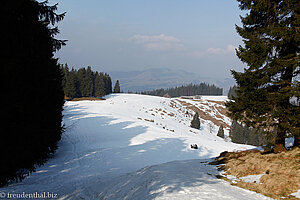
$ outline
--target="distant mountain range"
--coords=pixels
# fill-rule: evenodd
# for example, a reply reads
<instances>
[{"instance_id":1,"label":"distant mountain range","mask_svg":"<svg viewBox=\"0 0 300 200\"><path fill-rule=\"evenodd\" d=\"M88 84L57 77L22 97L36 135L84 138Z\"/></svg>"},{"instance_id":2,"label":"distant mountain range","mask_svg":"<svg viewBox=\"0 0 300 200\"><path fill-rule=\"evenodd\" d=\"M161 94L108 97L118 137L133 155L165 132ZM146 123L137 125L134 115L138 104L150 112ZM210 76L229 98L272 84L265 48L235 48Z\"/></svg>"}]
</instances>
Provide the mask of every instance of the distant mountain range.
<instances>
[{"instance_id":1,"label":"distant mountain range","mask_svg":"<svg viewBox=\"0 0 300 200\"><path fill-rule=\"evenodd\" d=\"M189 84L191 83L196 84L203 82L211 84L214 84L219 87L223 88L223 94L226 95L229 89L229 87L234 85L234 80L229 78L221 79L206 77L202 77L194 73L189 72L182 70L177 70L165 68L151 68L146 70L134 71L114 71L108 72L112 78L114 84L116 80L120 81L121 90L125 92L129 91L134 92L148 91L161 88L167 88L179 86Z\"/></svg>"}]
</instances>

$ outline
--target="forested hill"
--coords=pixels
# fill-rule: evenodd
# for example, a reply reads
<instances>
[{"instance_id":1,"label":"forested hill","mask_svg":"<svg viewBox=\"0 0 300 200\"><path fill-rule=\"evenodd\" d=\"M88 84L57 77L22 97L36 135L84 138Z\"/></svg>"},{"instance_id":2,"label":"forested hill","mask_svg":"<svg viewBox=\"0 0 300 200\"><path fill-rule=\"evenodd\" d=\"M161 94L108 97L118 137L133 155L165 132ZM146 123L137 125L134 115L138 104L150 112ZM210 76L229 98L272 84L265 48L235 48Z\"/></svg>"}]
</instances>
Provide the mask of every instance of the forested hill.
<instances>
[{"instance_id":1,"label":"forested hill","mask_svg":"<svg viewBox=\"0 0 300 200\"><path fill-rule=\"evenodd\" d=\"M66 63L64 66L62 64L61 69L63 74L63 78L62 83L65 96L65 97L69 98L82 97L91 97L89 96L101 97L106 95L112 93L112 83L111 78L107 73L94 71L91 70L91 67L83 68L77 69L79 70L73 69L73 67L70 71Z\"/></svg>"},{"instance_id":2,"label":"forested hill","mask_svg":"<svg viewBox=\"0 0 300 200\"><path fill-rule=\"evenodd\" d=\"M164 89L163 88L154 90L152 91L147 91L140 93L143 94L151 95L156 96L164 96L165 94L169 94L170 97L188 96L203 95L223 95L223 89L215 86L216 85L210 85L205 83L201 83L197 85L193 84L189 84L189 85L172 88Z\"/></svg>"}]
</instances>

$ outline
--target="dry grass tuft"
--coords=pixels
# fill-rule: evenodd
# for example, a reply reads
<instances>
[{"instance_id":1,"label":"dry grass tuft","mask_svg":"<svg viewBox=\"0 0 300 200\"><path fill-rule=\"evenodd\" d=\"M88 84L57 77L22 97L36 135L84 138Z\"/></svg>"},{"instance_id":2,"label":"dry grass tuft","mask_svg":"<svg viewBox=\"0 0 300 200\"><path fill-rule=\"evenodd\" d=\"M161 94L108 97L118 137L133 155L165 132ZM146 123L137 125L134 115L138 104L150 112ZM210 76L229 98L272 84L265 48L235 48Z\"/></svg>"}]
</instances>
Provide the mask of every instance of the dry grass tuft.
<instances>
[{"instance_id":1,"label":"dry grass tuft","mask_svg":"<svg viewBox=\"0 0 300 200\"><path fill-rule=\"evenodd\" d=\"M248 183L240 181L233 185L261 193L265 195L276 199L280 199L283 197L290 199L298 199L294 197L288 195L295 192L300 189L300 148L295 148L292 150L276 154L266 154L262 155L260 151L256 150L253 150L238 152L223 153L213 164L217 164L226 163L222 167L223 170L225 170L225 175L232 175L238 178L250 175L254 175L265 174L260 178L260 183Z\"/></svg>"},{"instance_id":2,"label":"dry grass tuft","mask_svg":"<svg viewBox=\"0 0 300 200\"><path fill-rule=\"evenodd\" d=\"M168 113L168 115L172 117L176 115L173 113Z\"/></svg>"}]
</instances>

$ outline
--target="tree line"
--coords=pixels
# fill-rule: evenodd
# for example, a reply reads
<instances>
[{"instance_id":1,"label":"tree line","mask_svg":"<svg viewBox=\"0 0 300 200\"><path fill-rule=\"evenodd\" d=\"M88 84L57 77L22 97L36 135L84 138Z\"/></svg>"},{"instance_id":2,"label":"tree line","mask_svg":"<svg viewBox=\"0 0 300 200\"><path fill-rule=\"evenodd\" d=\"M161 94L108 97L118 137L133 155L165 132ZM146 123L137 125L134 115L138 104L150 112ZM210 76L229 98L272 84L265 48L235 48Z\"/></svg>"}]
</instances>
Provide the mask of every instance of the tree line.
<instances>
[{"instance_id":1,"label":"tree line","mask_svg":"<svg viewBox=\"0 0 300 200\"><path fill-rule=\"evenodd\" d=\"M67 64L61 65L61 69L63 74L63 78L62 82L65 98L69 98L88 97L94 96L97 97L101 97L106 95L112 93L112 83L111 78L108 73L93 71L90 66L86 68L81 68L77 70L73 68L70 71ZM116 85L120 86L118 80Z\"/></svg>"},{"instance_id":2,"label":"tree line","mask_svg":"<svg viewBox=\"0 0 300 200\"><path fill-rule=\"evenodd\" d=\"M167 94L171 97L189 96L202 95L222 95L223 93L223 89L215 86L216 85L212 85L204 83L199 83L201 84L190 84L183 86L183 85L178 87L165 89L161 88L162 89L158 89L151 91L145 91L140 93L143 94L157 96L163 96Z\"/></svg>"},{"instance_id":3,"label":"tree line","mask_svg":"<svg viewBox=\"0 0 300 200\"><path fill-rule=\"evenodd\" d=\"M256 146L268 145L269 144L274 144L274 140L276 135L276 130L272 133L274 134L269 134L265 133L262 129L260 129L249 127L245 124L243 125L235 120L234 120L230 128L229 137L230 137L232 142L242 144L246 144Z\"/></svg>"},{"instance_id":4,"label":"tree line","mask_svg":"<svg viewBox=\"0 0 300 200\"><path fill-rule=\"evenodd\" d=\"M253 128L254 127L249 127L245 124L243 124L235 120L233 120L230 129L229 133L229 137L233 143L244 144L256 146L261 146L270 145L274 144L274 142L276 135L276 130L272 133L274 134L269 134L265 132L261 129ZM217 135L218 136L224 139L226 139L226 137L224 133L224 129L222 125L219 128Z\"/></svg>"}]
</instances>

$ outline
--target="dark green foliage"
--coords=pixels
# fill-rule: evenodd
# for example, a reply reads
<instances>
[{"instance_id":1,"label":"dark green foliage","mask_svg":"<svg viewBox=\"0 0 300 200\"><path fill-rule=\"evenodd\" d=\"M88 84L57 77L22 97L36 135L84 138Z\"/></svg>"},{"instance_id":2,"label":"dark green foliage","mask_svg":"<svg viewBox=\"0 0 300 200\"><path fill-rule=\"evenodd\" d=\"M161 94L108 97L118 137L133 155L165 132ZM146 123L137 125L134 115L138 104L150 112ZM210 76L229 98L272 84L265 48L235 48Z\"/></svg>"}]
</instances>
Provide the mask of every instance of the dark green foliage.
<instances>
[{"instance_id":1,"label":"dark green foliage","mask_svg":"<svg viewBox=\"0 0 300 200\"><path fill-rule=\"evenodd\" d=\"M217 135L218 136L224 139L225 138L223 126L221 125L219 128Z\"/></svg>"},{"instance_id":2,"label":"dark green foliage","mask_svg":"<svg viewBox=\"0 0 300 200\"><path fill-rule=\"evenodd\" d=\"M260 128L271 134L277 129L277 134L275 144L284 146L286 137L294 136L297 142L300 137L300 107L291 102L292 98L300 98L299 82L300 34L299 30L300 14L300 1L296 0L280 0L276 1L272 0L238 0L241 9L249 12L245 17L241 17L243 27L236 26L236 30L243 39L244 46L238 46L237 55L242 62L246 63L248 67L242 72L231 71L237 83L236 97L232 101L227 104L231 117L246 124L250 127Z\"/></svg>"},{"instance_id":3,"label":"dark green foliage","mask_svg":"<svg viewBox=\"0 0 300 200\"><path fill-rule=\"evenodd\" d=\"M92 71L90 66L86 69L81 67L78 71L72 68L70 72L66 63L65 66L61 66L61 67L63 74L63 87L65 96L72 99L72 98L85 97L90 97L92 96L101 97L106 95L112 93L112 85L110 76L108 74L101 72L100 73Z\"/></svg>"},{"instance_id":4,"label":"dark green foliage","mask_svg":"<svg viewBox=\"0 0 300 200\"><path fill-rule=\"evenodd\" d=\"M231 100L238 95L236 95L237 86L232 86L234 87L230 87L228 94L229 95L227 95L230 100Z\"/></svg>"},{"instance_id":5,"label":"dark green foliage","mask_svg":"<svg viewBox=\"0 0 300 200\"><path fill-rule=\"evenodd\" d=\"M97 72L95 73L94 88L94 96L99 97L105 96L106 95L105 90L104 77L103 73L99 73Z\"/></svg>"},{"instance_id":6,"label":"dark green foliage","mask_svg":"<svg viewBox=\"0 0 300 200\"><path fill-rule=\"evenodd\" d=\"M246 144L250 145L259 146L270 144L274 144L274 141L276 129L272 134L267 134L260 129L250 128L248 126L244 125L244 126L236 121L234 120L232 123L230 130L229 135L233 143Z\"/></svg>"},{"instance_id":7,"label":"dark green foliage","mask_svg":"<svg viewBox=\"0 0 300 200\"><path fill-rule=\"evenodd\" d=\"M115 84L113 92L116 93L120 93L120 87L119 80L117 80ZM128 93L129 93L129 92L128 91Z\"/></svg>"},{"instance_id":8,"label":"dark green foliage","mask_svg":"<svg viewBox=\"0 0 300 200\"><path fill-rule=\"evenodd\" d=\"M199 113L198 115L197 111L193 117L192 121L191 122L191 127L196 129L200 129L200 124Z\"/></svg>"},{"instance_id":9,"label":"dark green foliage","mask_svg":"<svg viewBox=\"0 0 300 200\"><path fill-rule=\"evenodd\" d=\"M90 66L86 69L84 68L80 68L77 72L77 79L79 82L79 96L84 97L94 96L93 93L94 82L93 77L94 79L93 74Z\"/></svg>"},{"instance_id":10,"label":"dark green foliage","mask_svg":"<svg viewBox=\"0 0 300 200\"><path fill-rule=\"evenodd\" d=\"M243 133L244 133L243 128L244 127L240 124L239 124L235 119L232 123L230 130L229 135L232 141L232 142L242 144L246 144L246 140Z\"/></svg>"},{"instance_id":11,"label":"dark green foliage","mask_svg":"<svg viewBox=\"0 0 300 200\"><path fill-rule=\"evenodd\" d=\"M1 2L2 25L1 38L2 51L1 56L1 83L2 87L1 94L1 122L0 157L1 161L0 170L0 186L5 184L10 180L22 180L25 171L33 172L35 164L42 165L49 156L57 148L56 143L60 140L62 130L61 121L62 123L63 96L61 72L53 53L64 45L64 41L57 40L53 37L59 32L57 28L52 26L57 22L63 19L64 14L59 15L55 13L56 6L48 6L47 2L39 3L33 0L19 0L17 1L5 1Z\"/></svg>"},{"instance_id":12,"label":"dark green foliage","mask_svg":"<svg viewBox=\"0 0 300 200\"><path fill-rule=\"evenodd\" d=\"M163 96L168 93L171 97L187 96L204 95L222 95L223 93L223 89L221 88L216 87L215 85L211 85L204 83L200 83L199 85L195 85L191 84L185 86L175 87L176 88L163 89L163 88L152 91L142 92L142 94L152 95L157 96Z\"/></svg>"},{"instance_id":13,"label":"dark green foliage","mask_svg":"<svg viewBox=\"0 0 300 200\"><path fill-rule=\"evenodd\" d=\"M108 94L112 93L112 83L111 78L106 72L104 75L104 81L105 89L105 93Z\"/></svg>"},{"instance_id":14,"label":"dark green foliage","mask_svg":"<svg viewBox=\"0 0 300 200\"><path fill-rule=\"evenodd\" d=\"M76 74L73 68L70 72L68 67L66 63L65 67L62 68L63 76L63 81L62 83L65 96L70 97L68 98L73 98L79 95L77 90L78 82Z\"/></svg>"}]
</instances>

